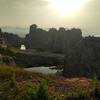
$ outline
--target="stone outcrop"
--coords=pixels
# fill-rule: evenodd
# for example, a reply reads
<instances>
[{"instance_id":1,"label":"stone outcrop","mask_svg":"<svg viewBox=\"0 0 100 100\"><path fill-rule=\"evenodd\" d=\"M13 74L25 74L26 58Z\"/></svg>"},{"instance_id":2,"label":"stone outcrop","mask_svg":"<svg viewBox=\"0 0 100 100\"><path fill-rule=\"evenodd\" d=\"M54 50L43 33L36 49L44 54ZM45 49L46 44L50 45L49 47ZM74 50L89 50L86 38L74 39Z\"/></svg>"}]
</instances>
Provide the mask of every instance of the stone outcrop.
<instances>
[{"instance_id":1,"label":"stone outcrop","mask_svg":"<svg viewBox=\"0 0 100 100\"><path fill-rule=\"evenodd\" d=\"M32 25L31 27L30 25L30 31L28 35L27 33L25 40L25 44L27 49L37 49L44 50L46 46L47 38L46 37L47 35L45 30L39 28L38 29L36 25Z\"/></svg>"},{"instance_id":2,"label":"stone outcrop","mask_svg":"<svg viewBox=\"0 0 100 100\"><path fill-rule=\"evenodd\" d=\"M0 27L0 46L4 48L7 48L7 46L10 47L20 48L21 44L25 43L24 42L24 39L20 37L19 36L12 33L4 32L3 33ZM2 44L2 45L1 46L1 44Z\"/></svg>"},{"instance_id":3,"label":"stone outcrop","mask_svg":"<svg viewBox=\"0 0 100 100\"><path fill-rule=\"evenodd\" d=\"M64 55L59 54L47 53L43 52L45 53L41 52L34 52L36 53L26 54L28 53L23 53L17 54L14 58L16 64L20 66L28 67L32 67L45 66L56 66L62 64L64 57Z\"/></svg>"},{"instance_id":4,"label":"stone outcrop","mask_svg":"<svg viewBox=\"0 0 100 100\"><path fill-rule=\"evenodd\" d=\"M21 38L17 35L15 35L11 33L4 32L3 35L3 37L8 45L8 46L17 48L21 48L20 47L22 43L23 39Z\"/></svg>"},{"instance_id":5,"label":"stone outcrop","mask_svg":"<svg viewBox=\"0 0 100 100\"><path fill-rule=\"evenodd\" d=\"M98 37L87 37L83 38L75 49L73 49L71 53L67 55L66 55L64 67L64 75L70 77L68 76L73 77L77 76L76 77L80 76L93 77L94 74L98 74L97 75L100 80L100 67L99 69L100 65L100 38Z\"/></svg>"},{"instance_id":6,"label":"stone outcrop","mask_svg":"<svg viewBox=\"0 0 100 100\"><path fill-rule=\"evenodd\" d=\"M53 52L58 53L67 53L65 52L69 49L70 52L70 48L71 48L79 42L82 38L82 33L80 29L74 29L74 28L70 30L66 30L66 29L62 27L58 30L55 28L50 28L49 31L46 31L37 27L38 26L34 24L30 26L30 29L29 34L26 35L25 40L25 44L28 50L29 49L35 49L40 50Z\"/></svg>"},{"instance_id":7,"label":"stone outcrop","mask_svg":"<svg viewBox=\"0 0 100 100\"><path fill-rule=\"evenodd\" d=\"M22 43L26 46L27 50L31 50L33 52L35 51L39 53L41 52L45 55L40 56L42 55L38 54L40 55L19 55L17 58L17 56L14 58L17 64L25 63L24 65L32 66L30 64L30 63L35 66L46 65L54 65L55 62L58 61L55 57L44 56L46 55L43 52L47 51L45 52L59 53L65 55L66 55L64 61L63 66L64 64L64 72L63 70L64 75L70 77L76 77L83 76L92 77L95 72L100 79L100 41L100 37L90 37L92 36L86 37L82 37L82 31L79 29L74 28L69 30L66 30L66 29L62 27L57 30L56 28L51 28L47 31L37 27L38 26L34 24L30 26L29 34L26 35L25 39L23 39L19 37L16 35L5 33L3 33L3 36L8 43L12 46L18 48L19 48ZM30 60L31 61L27 62L29 58ZM0 32L2 32L1 29Z\"/></svg>"},{"instance_id":8,"label":"stone outcrop","mask_svg":"<svg viewBox=\"0 0 100 100\"><path fill-rule=\"evenodd\" d=\"M7 49L7 45L5 39L3 37L3 33L1 29L0 30L0 50L6 50Z\"/></svg>"}]
</instances>

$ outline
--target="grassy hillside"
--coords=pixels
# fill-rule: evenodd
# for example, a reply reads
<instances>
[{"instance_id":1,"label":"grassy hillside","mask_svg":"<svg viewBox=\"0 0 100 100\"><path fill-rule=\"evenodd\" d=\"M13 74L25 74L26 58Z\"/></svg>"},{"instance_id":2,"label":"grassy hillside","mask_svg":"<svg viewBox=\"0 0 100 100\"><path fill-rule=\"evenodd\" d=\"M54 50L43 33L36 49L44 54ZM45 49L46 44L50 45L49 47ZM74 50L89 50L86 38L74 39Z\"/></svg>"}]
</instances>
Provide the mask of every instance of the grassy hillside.
<instances>
[{"instance_id":1,"label":"grassy hillside","mask_svg":"<svg viewBox=\"0 0 100 100\"><path fill-rule=\"evenodd\" d=\"M90 100L90 98L95 98L99 98L100 94L99 87L100 86L98 81L97 80L95 76L93 80L92 80L84 78L65 78L60 76L50 75L46 75L46 76L40 73L33 72L29 72L25 71L22 69L14 67L2 65L1 67L0 65L0 100L51 100L51 98L57 98L57 100ZM49 98L47 99L31 99L40 96L44 98ZM44 84L44 80L45 82L47 84ZM96 99L92 99L94 100Z\"/></svg>"}]
</instances>

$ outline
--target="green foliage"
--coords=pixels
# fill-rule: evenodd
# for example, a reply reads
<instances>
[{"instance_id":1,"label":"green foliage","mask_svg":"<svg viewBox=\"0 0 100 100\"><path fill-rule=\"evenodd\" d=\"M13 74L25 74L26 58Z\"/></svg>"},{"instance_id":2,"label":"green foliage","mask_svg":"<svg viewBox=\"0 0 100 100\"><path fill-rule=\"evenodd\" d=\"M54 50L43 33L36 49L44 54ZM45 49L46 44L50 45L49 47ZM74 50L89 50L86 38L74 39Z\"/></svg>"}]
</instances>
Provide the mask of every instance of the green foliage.
<instances>
[{"instance_id":1,"label":"green foliage","mask_svg":"<svg viewBox=\"0 0 100 100\"><path fill-rule=\"evenodd\" d=\"M69 92L66 94L66 98L69 100L86 100L90 98L90 96L89 92L85 91L76 91L78 92L71 91L73 92Z\"/></svg>"},{"instance_id":2,"label":"green foliage","mask_svg":"<svg viewBox=\"0 0 100 100\"><path fill-rule=\"evenodd\" d=\"M12 98L16 98L14 99L16 100L16 99L18 95L19 91L18 82L17 84L15 73L13 72L10 78L9 78L5 80L4 78L3 82L4 80L4 84L2 84L0 83L1 86L0 89L2 93L0 96L0 100L12 100Z\"/></svg>"},{"instance_id":3,"label":"green foliage","mask_svg":"<svg viewBox=\"0 0 100 100\"><path fill-rule=\"evenodd\" d=\"M12 76L10 80L10 85L13 87L17 87L17 84L15 72L14 73L13 71Z\"/></svg>"},{"instance_id":4,"label":"green foliage","mask_svg":"<svg viewBox=\"0 0 100 100\"><path fill-rule=\"evenodd\" d=\"M28 84L28 91L26 99L29 100L37 100L37 90L38 90L37 86L33 86L33 85L30 81Z\"/></svg>"},{"instance_id":5,"label":"green foliage","mask_svg":"<svg viewBox=\"0 0 100 100\"><path fill-rule=\"evenodd\" d=\"M42 81L42 82L39 83L41 84L34 86L31 82L28 84L29 90L28 88L28 93L27 100L48 100L49 98L48 91L48 87L46 81Z\"/></svg>"},{"instance_id":6,"label":"green foliage","mask_svg":"<svg viewBox=\"0 0 100 100\"><path fill-rule=\"evenodd\" d=\"M48 95L48 89L47 82L46 81L42 81L39 85L38 92L37 90L37 95L38 99L36 100L48 100L49 96Z\"/></svg>"},{"instance_id":7,"label":"green foliage","mask_svg":"<svg viewBox=\"0 0 100 100\"><path fill-rule=\"evenodd\" d=\"M100 98L100 91L99 82L95 73L92 80L92 96L97 97L99 96Z\"/></svg>"},{"instance_id":8,"label":"green foliage","mask_svg":"<svg viewBox=\"0 0 100 100\"><path fill-rule=\"evenodd\" d=\"M94 89L97 88L98 84L98 82L97 75L95 73L92 80L92 82Z\"/></svg>"},{"instance_id":9,"label":"green foliage","mask_svg":"<svg viewBox=\"0 0 100 100\"><path fill-rule=\"evenodd\" d=\"M8 56L2 56L2 59L3 63L7 64L5 65L10 65L14 63L14 61L12 57Z\"/></svg>"},{"instance_id":10,"label":"green foliage","mask_svg":"<svg viewBox=\"0 0 100 100\"><path fill-rule=\"evenodd\" d=\"M55 80L57 77L52 76L52 79L51 76L45 76L41 74L37 73L24 71L25 70L15 67L9 67L2 65L4 66L0 66L0 100L51 100L52 95L51 94L53 94L57 100L90 100L92 98L100 98L100 85L98 80L95 74L91 83L92 84L89 88L89 89L84 90L77 87L76 87L73 89L63 92L63 93L58 91L56 92L54 91L51 93L51 90L48 89L48 85L47 81L46 81L42 79ZM34 79L37 79L36 82L33 82ZM49 90L49 94L48 92ZM44 81L41 81L42 80Z\"/></svg>"}]
</instances>

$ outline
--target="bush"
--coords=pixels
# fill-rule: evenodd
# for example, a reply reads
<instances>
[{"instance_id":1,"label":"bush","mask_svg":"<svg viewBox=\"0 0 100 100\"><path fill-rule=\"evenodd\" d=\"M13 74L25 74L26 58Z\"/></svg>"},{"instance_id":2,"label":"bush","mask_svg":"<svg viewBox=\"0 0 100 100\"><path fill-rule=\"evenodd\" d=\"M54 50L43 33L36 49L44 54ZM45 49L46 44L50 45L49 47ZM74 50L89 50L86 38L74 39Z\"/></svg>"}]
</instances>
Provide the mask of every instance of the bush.
<instances>
[{"instance_id":1,"label":"bush","mask_svg":"<svg viewBox=\"0 0 100 100\"><path fill-rule=\"evenodd\" d=\"M14 61L12 57L8 56L3 56L2 59L5 64L8 65L14 64Z\"/></svg>"},{"instance_id":2,"label":"bush","mask_svg":"<svg viewBox=\"0 0 100 100\"><path fill-rule=\"evenodd\" d=\"M46 81L42 81L39 86L37 93L37 95L38 99L36 100L48 100L49 96L48 95L48 89L47 82Z\"/></svg>"},{"instance_id":3,"label":"bush","mask_svg":"<svg viewBox=\"0 0 100 100\"><path fill-rule=\"evenodd\" d=\"M100 97L100 93L99 82L97 78L96 74L94 74L92 82L92 96L96 97Z\"/></svg>"},{"instance_id":4,"label":"bush","mask_svg":"<svg viewBox=\"0 0 100 100\"><path fill-rule=\"evenodd\" d=\"M48 87L46 82L44 81L40 82L40 84L35 86L32 86L34 85L30 82L29 81L28 88L29 86L28 93L26 99L27 100L48 100L49 98L48 91Z\"/></svg>"}]
</instances>

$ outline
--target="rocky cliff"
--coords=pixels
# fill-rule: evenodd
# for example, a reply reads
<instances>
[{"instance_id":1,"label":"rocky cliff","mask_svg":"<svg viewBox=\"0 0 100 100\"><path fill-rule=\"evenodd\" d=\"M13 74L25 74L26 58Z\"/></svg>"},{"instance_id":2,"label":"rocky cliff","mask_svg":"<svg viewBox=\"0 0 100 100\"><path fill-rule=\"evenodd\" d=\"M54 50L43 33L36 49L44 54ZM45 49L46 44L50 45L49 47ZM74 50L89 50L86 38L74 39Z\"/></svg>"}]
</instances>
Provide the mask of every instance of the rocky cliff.
<instances>
[{"instance_id":1,"label":"rocky cliff","mask_svg":"<svg viewBox=\"0 0 100 100\"><path fill-rule=\"evenodd\" d=\"M40 50L53 52L58 53L66 53L67 50L71 48L79 42L82 38L82 33L80 29L76 29L74 28L70 30L66 30L66 29L62 27L58 30L55 28L51 28L47 31L44 30L37 27L38 26L34 24L30 26L30 29L29 34L26 35L25 40L25 44L28 50L29 49L35 49Z\"/></svg>"},{"instance_id":2,"label":"rocky cliff","mask_svg":"<svg viewBox=\"0 0 100 100\"><path fill-rule=\"evenodd\" d=\"M70 77L68 76L72 77L85 76L89 77L93 77L94 74L96 74L100 80L100 38L98 37L86 37L84 38L83 38L75 49L73 49L71 53L67 55L66 54L64 69L64 75Z\"/></svg>"}]
</instances>

